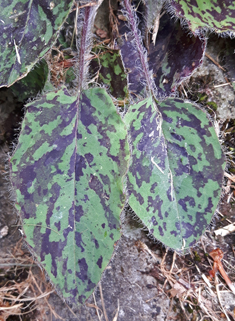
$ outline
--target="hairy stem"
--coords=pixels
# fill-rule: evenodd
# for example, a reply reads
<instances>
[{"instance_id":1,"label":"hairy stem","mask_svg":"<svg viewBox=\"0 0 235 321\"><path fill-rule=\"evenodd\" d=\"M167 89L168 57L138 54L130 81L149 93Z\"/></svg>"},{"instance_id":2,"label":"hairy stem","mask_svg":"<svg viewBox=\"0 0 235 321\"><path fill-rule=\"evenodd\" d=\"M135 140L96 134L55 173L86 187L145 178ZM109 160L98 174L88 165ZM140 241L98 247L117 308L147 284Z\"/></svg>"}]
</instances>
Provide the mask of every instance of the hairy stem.
<instances>
[{"instance_id":1,"label":"hairy stem","mask_svg":"<svg viewBox=\"0 0 235 321\"><path fill-rule=\"evenodd\" d=\"M131 5L129 0L124 0L124 2L128 17L129 21L129 25L132 31L134 39L135 39L136 48L139 55L144 74L146 79L146 83L149 91L150 90L154 95L154 90L152 81L151 80L150 73L148 69L147 60L145 56L145 50L142 44L141 37L140 38L138 27L136 22L137 18Z\"/></svg>"}]
</instances>

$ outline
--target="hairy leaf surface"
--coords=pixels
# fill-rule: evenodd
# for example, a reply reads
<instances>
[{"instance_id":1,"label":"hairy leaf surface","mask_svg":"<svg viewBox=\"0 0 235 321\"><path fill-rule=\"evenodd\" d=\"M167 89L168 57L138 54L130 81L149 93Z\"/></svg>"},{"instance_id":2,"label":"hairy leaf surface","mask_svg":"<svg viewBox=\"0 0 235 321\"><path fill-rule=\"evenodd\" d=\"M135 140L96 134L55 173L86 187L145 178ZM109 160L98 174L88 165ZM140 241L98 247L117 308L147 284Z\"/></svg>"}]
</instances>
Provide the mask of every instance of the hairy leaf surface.
<instances>
[{"instance_id":1,"label":"hairy leaf surface","mask_svg":"<svg viewBox=\"0 0 235 321\"><path fill-rule=\"evenodd\" d=\"M135 95L141 94L145 87L146 83L146 79L142 65L141 59L138 51L136 47L135 37L134 39L132 32L126 22L122 21L119 21L119 34L123 36L118 40L120 51L122 58L123 64L127 72L128 78L128 86L129 92ZM142 53L144 57L144 46Z\"/></svg>"},{"instance_id":2,"label":"hairy leaf surface","mask_svg":"<svg viewBox=\"0 0 235 321\"><path fill-rule=\"evenodd\" d=\"M187 20L190 28L194 33L199 33L204 27L212 29L218 33L227 32L234 32L235 28L235 1L225 0L208 0L204 1L198 0L173 0L172 4L174 12L177 16L181 17Z\"/></svg>"},{"instance_id":3,"label":"hairy leaf surface","mask_svg":"<svg viewBox=\"0 0 235 321\"><path fill-rule=\"evenodd\" d=\"M103 89L96 88L83 91L80 97L70 96L66 89L46 94L42 98L27 105L27 112L23 123L18 145L11 160L13 185L16 191L17 205L21 213L24 231L27 237L27 241L37 254L39 260L44 266L52 281L61 292L65 298L75 303L83 303L92 292L99 280L112 255L114 243L120 238L119 223L119 217L124 201L122 177L126 171L129 152L124 125L110 98Z\"/></svg>"},{"instance_id":4,"label":"hairy leaf surface","mask_svg":"<svg viewBox=\"0 0 235 321\"><path fill-rule=\"evenodd\" d=\"M152 93L154 92L155 97L162 97L167 96L176 91L178 85L186 78L190 76L193 72L202 62L206 46L206 41L193 36L186 33L179 22L172 20L168 14L164 14L160 20L160 25L157 34L155 44L142 38L148 38L148 34L144 37L139 31L142 21L137 19L133 9L127 0L124 0L126 8L122 10L127 16L127 22L120 21L119 26L119 33L123 36L118 40L124 66L128 72L128 87L131 94L138 95L146 95L143 88L151 89ZM133 14L133 21L129 18ZM140 21L138 25L135 21ZM147 48L142 45L145 44Z\"/></svg>"},{"instance_id":5,"label":"hairy leaf surface","mask_svg":"<svg viewBox=\"0 0 235 321\"><path fill-rule=\"evenodd\" d=\"M0 5L0 28L1 32L0 43L0 58L2 62L0 69L0 86L9 86L14 83L17 79L24 77L38 60L48 51L57 38L57 32L62 25L69 12L73 2L72 0L67 0L63 1L57 0L52 1L48 0L39 1L33 0L20 1L14 0L9 1L2 1Z\"/></svg>"},{"instance_id":6,"label":"hairy leaf surface","mask_svg":"<svg viewBox=\"0 0 235 321\"><path fill-rule=\"evenodd\" d=\"M176 91L177 87L185 78L189 77L197 67L201 64L206 47L206 41L193 36L186 33L180 24L180 23L173 20L166 14L164 14L160 21L159 29L155 46L152 41L149 45L148 56L149 69L153 72L155 85L158 89L158 95L163 96L169 96L171 93Z\"/></svg>"},{"instance_id":7,"label":"hairy leaf surface","mask_svg":"<svg viewBox=\"0 0 235 321\"><path fill-rule=\"evenodd\" d=\"M224 157L217 137L213 127L207 118L205 113L190 103L185 103L179 99L169 99L163 102L158 106L163 118L162 129L161 133L161 119L152 98L148 98L135 105L132 105L125 116L124 120L127 125L133 147L130 167L127 177L127 186L129 193L129 204L154 236L166 245L176 250L192 246L200 237L210 222L220 197L224 166Z\"/></svg>"}]
</instances>

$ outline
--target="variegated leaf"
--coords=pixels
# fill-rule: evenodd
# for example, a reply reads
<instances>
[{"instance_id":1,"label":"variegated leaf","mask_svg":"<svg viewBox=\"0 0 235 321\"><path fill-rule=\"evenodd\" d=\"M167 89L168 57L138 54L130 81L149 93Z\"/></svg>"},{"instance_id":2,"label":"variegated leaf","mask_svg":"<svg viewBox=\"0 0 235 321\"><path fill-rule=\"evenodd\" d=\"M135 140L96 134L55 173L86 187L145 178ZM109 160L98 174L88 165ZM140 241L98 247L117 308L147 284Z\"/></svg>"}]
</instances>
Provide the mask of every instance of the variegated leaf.
<instances>
[{"instance_id":1,"label":"variegated leaf","mask_svg":"<svg viewBox=\"0 0 235 321\"><path fill-rule=\"evenodd\" d=\"M25 234L28 242L45 268L52 281L61 292L65 298L74 303L83 303L88 296L92 293L112 255L115 242L120 238L119 223L119 216L125 200L123 193L122 177L126 171L129 152L124 125L110 98L103 89L96 88L83 91L80 97L70 96L66 89L46 94L42 98L27 105L27 112L24 119L18 145L11 160L11 175L13 186L16 191L17 206L21 214Z\"/></svg>"},{"instance_id":2,"label":"variegated leaf","mask_svg":"<svg viewBox=\"0 0 235 321\"><path fill-rule=\"evenodd\" d=\"M223 154L213 126L207 118L205 113L195 106L180 99L169 99L159 104L158 108L162 114L162 130L161 126L161 116L152 98L150 97L130 107L124 119L127 125L132 146L132 154L130 167L127 176L127 186L129 194L129 204L151 233L159 240L167 246L173 249L178 250L192 246L200 237L210 222L219 200L225 163Z\"/></svg>"},{"instance_id":3,"label":"variegated leaf","mask_svg":"<svg viewBox=\"0 0 235 321\"><path fill-rule=\"evenodd\" d=\"M9 1L1 1L0 6L0 28L1 32L0 43L0 58L2 62L0 69L0 86L9 86L19 79L27 75L27 74L35 64L50 48L56 40L58 31L62 25L70 10L73 3L73 0L67 0L63 1L59 0L45 0L41 1L31 0L26 0L22 1L16 0L11 0Z\"/></svg>"},{"instance_id":4,"label":"variegated leaf","mask_svg":"<svg viewBox=\"0 0 235 321\"><path fill-rule=\"evenodd\" d=\"M234 33L235 29L235 2L230 0L208 0L204 1L198 0L173 0L172 3L173 12L179 17L183 18L187 21L190 28L194 33L200 33L205 28L209 28L218 33L229 32Z\"/></svg>"}]
</instances>

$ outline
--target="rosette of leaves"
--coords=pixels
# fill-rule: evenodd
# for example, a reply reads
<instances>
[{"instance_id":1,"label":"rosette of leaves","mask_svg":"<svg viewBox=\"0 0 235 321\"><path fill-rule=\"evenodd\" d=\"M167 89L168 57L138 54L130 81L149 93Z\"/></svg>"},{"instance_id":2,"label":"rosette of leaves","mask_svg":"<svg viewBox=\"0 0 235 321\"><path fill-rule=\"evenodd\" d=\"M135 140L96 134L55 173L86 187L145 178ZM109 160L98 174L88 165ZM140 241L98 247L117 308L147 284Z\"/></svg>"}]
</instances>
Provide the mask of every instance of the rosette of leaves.
<instances>
[{"instance_id":1,"label":"rosette of leaves","mask_svg":"<svg viewBox=\"0 0 235 321\"><path fill-rule=\"evenodd\" d=\"M17 147L11 159L11 175L13 187L16 191L16 206L21 214L26 239L58 290L69 302L82 304L91 293L99 280L112 255L114 244L120 237L119 216L125 201L123 190L123 178L126 174L127 193L130 205L149 230L152 235L167 246L179 251L195 244L209 223L219 200L224 166L224 157L212 124L198 107L179 99L169 98L160 103L159 98L170 95L180 83L201 61L206 43L196 40L184 42L186 60L174 67L172 51L177 49L184 36L178 27L170 26L170 37L164 42L164 29L160 26L155 45L144 46L145 30L139 31L138 19L130 1L124 0L123 14L127 18L119 30L125 30L126 38L120 41L120 51L127 78L128 88L132 103L123 119L119 115L110 97L103 88L88 88L88 55L92 46L92 30L94 19L99 3L81 7L77 20L77 93L72 95L63 86L60 90L44 93L41 98L28 104ZM150 18L147 24L146 31L151 29ZM168 48L161 55L160 47ZM127 138L132 146L128 147ZM121 77L122 72L115 75Z\"/></svg>"}]
</instances>

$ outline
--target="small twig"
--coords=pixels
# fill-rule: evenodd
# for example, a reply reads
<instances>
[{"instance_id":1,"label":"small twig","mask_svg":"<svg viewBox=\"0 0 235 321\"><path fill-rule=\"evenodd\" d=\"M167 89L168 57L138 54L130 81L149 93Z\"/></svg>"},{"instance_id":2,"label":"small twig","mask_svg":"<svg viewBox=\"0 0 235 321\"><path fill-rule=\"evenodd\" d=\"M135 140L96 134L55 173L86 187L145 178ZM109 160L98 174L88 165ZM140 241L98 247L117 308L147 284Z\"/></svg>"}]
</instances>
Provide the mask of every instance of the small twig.
<instances>
[{"instance_id":1,"label":"small twig","mask_svg":"<svg viewBox=\"0 0 235 321\"><path fill-rule=\"evenodd\" d=\"M159 28L160 21L161 17L165 14L165 11L160 14L160 11L157 15L154 23L152 37L152 41L155 47L155 45L157 36Z\"/></svg>"},{"instance_id":2,"label":"small twig","mask_svg":"<svg viewBox=\"0 0 235 321\"><path fill-rule=\"evenodd\" d=\"M0 307L0 311L9 310L20 308L22 307L22 303L18 304L16 304L12 306L2 307Z\"/></svg>"},{"instance_id":3,"label":"small twig","mask_svg":"<svg viewBox=\"0 0 235 321\"><path fill-rule=\"evenodd\" d=\"M116 313L113 319L113 321L117 321L118 316L119 312L119 307L120 309L119 304L119 298L118 300L118 305Z\"/></svg>"},{"instance_id":4,"label":"small twig","mask_svg":"<svg viewBox=\"0 0 235 321\"><path fill-rule=\"evenodd\" d=\"M230 200L233 199L233 192L229 195L228 196L227 203L230 203Z\"/></svg>"},{"instance_id":5,"label":"small twig","mask_svg":"<svg viewBox=\"0 0 235 321\"><path fill-rule=\"evenodd\" d=\"M216 88L225 86L230 85L232 84L229 82L228 83L218 84L220 85L215 85L212 87Z\"/></svg>"},{"instance_id":6,"label":"small twig","mask_svg":"<svg viewBox=\"0 0 235 321\"><path fill-rule=\"evenodd\" d=\"M224 175L225 176L231 180L231 181L235 182L235 175L230 175L229 173L225 172Z\"/></svg>"},{"instance_id":7,"label":"small twig","mask_svg":"<svg viewBox=\"0 0 235 321\"><path fill-rule=\"evenodd\" d=\"M232 221L226 218L225 217L224 214L223 214L218 210L217 209L217 213L222 217L226 219L225 220L229 223L232 224Z\"/></svg>"},{"instance_id":8,"label":"small twig","mask_svg":"<svg viewBox=\"0 0 235 321\"><path fill-rule=\"evenodd\" d=\"M17 301L22 301L21 296L22 296L28 291L29 285L27 285L24 290L19 293L19 294L14 300L13 304Z\"/></svg>"},{"instance_id":9,"label":"small twig","mask_svg":"<svg viewBox=\"0 0 235 321\"><path fill-rule=\"evenodd\" d=\"M16 315L20 317L23 315L26 315L39 308L36 306L31 309L29 310L31 311L22 312L22 311L19 313L15 313L14 311L14 316L16 316ZM15 307L14 305L13 307Z\"/></svg>"},{"instance_id":10,"label":"small twig","mask_svg":"<svg viewBox=\"0 0 235 321\"><path fill-rule=\"evenodd\" d=\"M227 77L226 76L224 77L227 82L229 83L231 88L233 88L233 86ZM233 82L232 81L232 83L233 83Z\"/></svg>"},{"instance_id":11,"label":"small twig","mask_svg":"<svg viewBox=\"0 0 235 321\"><path fill-rule=\"evenodd\" d=\"M136 241L135 244L139 249L146 253L150 254L153 259L155 260L153 261L159 262L160 259L159 258L154 252L150 250L148 246L144 243L140 241Z\"/></svg>"},{"instance_id":12,"label":"small twig","mask_svg":"<svg viewBox=\"0 0 235 321\"><path fill-rule=\"evenodd\" d=\"M198 272L201 276L204 282L205 282L212 297L216 296L215 295L211 288L212 288L212 286L209 280L205 275L205 273L204 275L196 264L195 265L195 266ZM201 288L199 288L199 292L198 301L200 304L201 300Z\"/></svg>"},{"instance_id":13,"label":"small twig","mask_svg":"<svg viewBox=\"0 0 235 321\"><path fill-rule=\"evenodd\" d=\"M101 317L99 313L99 309L102 313L102 311L97 305L96 299L94 294L93 292L93 297L95 304L96 310L98 317L99 321L101 321Z\"/></svg>"},{"instance_id":14,"label":"small twig","mask_svg":"<svg viewBox=\"0 0 235 321\"><path fill-rule=\"evenodd\" d=\"M214 64L224 71L227 71L215 60L207 53L205 53L205 56L211 60Z\"/></svg>"},{"instance_id":15,"label":"small twig","mask_svg":"<svg viewBox=\"0 0 235 321\"><path fill-rule=\"evenodd\" d=\"M219 286L217 277L215 276L216 285L216 289L218 300L220 304L222 310L226 317L228 321L230 321L230 319L227 314L222 304L219 290Z\"/></svg>"},{"instance_id":16,"label":"small twig","mask_svg":"<svg viewBox=\"0 0 235 321\"><path fill-rule=\"evenodd\" d=\"M44 297L44 300L48 306L51 312L55 317L55 318L60 319L62 319L55 311L51 306L47 299L47 297ZM43 294L43 290L42 292L41 288L35 278L32 272L31 271L31 276L34 282L34 284L38 290L39 292L39 293Z\"/></svg>"},{"instance_id":17,"label":"small twig","mask_svg":"<svg viewBox=\"0 0 235 321\"><path fill-rule=\"evenodd\" d=\"M101 282L99 282L99 288L100 292L101 302L103 310L104 316L106 321L109 321L107 315L104 302L102 290Z\"/></svg>"},{"instance_id":18,"label":"small twig","mask_svg":"<svg viewBox=\"0 0 235 321\"><path fill-rule=\"evenodd\" d=\"M186 91L184 87L185 86L181 84L181 87L183 91L186 98L188 98L187 92Z\"/></svg>"},{"instance_id":19,"label":"small twig","mask_svg":"<svg viewBox=\"0 0 235 321\"><path fill-rule=\"evenodd\" d=\"M226 236L226 235L231 233L235 231L235 223L231 223L233 224L230 224L214 231L215 235L218 236L216 235Z\"/></svg>"},{"instance_id":20,"label":"small twig","mask_svg":"<svg viewBox=\"0 0 235 321\"><path fill-rule=\"evenodd\" d=\"M78 7L80 9L86 7L94 6L97 5L97 2L90 2L86 4Z\"/></svg>"},{"instance_id":21,"label":"small twig","mask_svg":"<svg viewBox=\"0 0 235 321\"><path fill-rule=\"evenodd\" d=\"M171 275L174 267L176 256L176 252L174 252L171 266L169 273Z\"/></svg>"},{"instance_id":22,"label":"small twig","mask_svg":"<svg viewBox=\"0 0 235 321\"><path fill-rule=\"evenodd\" d=\"M43 298L49 295L55 291L53 289L52 291L45 293L36 297L30 297L21 299L20 297L19 301L22 302L31 301L35 301L39 299ZM5 297L1 297L1 299L9 300L14 301L15 301L16 298Z\"/></svg>"},{"instance_id":23,"label":"small twig","mask_svg":"<svg viewBox=\"0 0 235 321\"><path fill-rule=\"evenodd\" d=\"M199 321L203 321L204 319L209 317L210 319L211 317L211 316L207 314L203 316Z\"/></svg>"},{"instance_id":24,"label":"small twig","mask_svg":"<svg viewBox=\"0 0 235 321\"><path fill-rule=\"evenodd\" d=\"M94 45L93 48L96 47L98 47L104 44L108 44L109 43L111 39L106 39Z\"/></svg>"}]
</instances>

